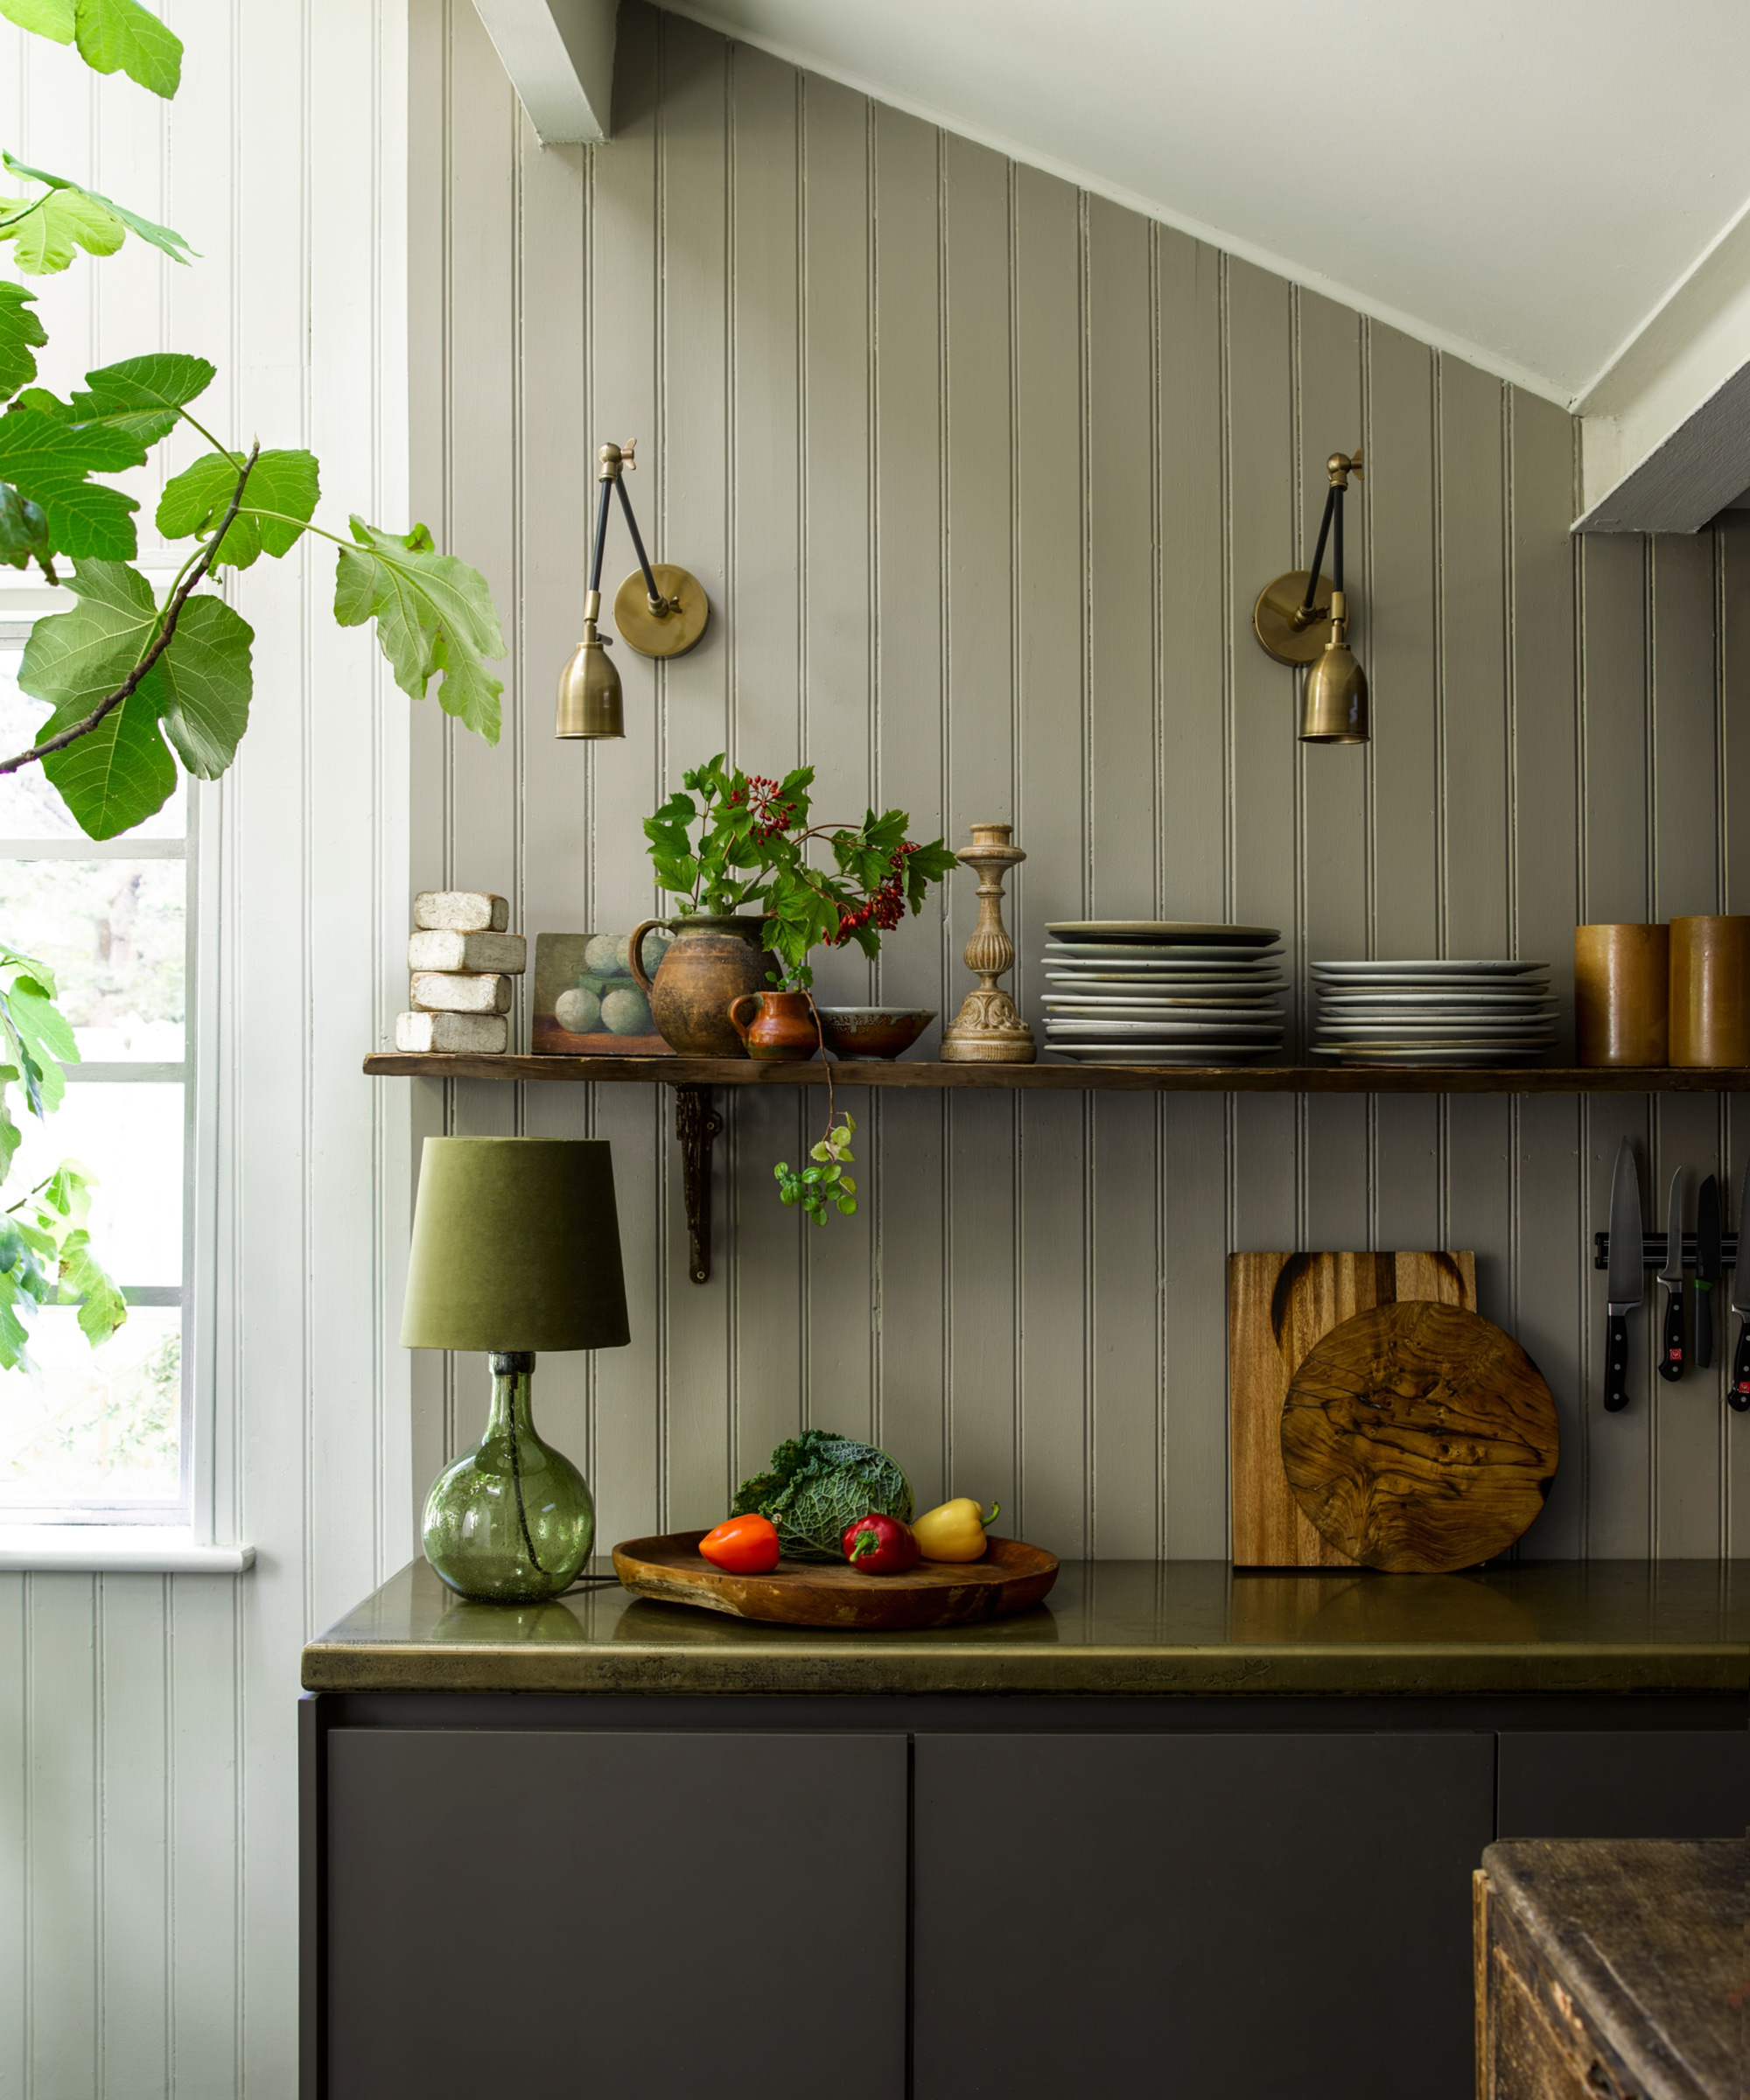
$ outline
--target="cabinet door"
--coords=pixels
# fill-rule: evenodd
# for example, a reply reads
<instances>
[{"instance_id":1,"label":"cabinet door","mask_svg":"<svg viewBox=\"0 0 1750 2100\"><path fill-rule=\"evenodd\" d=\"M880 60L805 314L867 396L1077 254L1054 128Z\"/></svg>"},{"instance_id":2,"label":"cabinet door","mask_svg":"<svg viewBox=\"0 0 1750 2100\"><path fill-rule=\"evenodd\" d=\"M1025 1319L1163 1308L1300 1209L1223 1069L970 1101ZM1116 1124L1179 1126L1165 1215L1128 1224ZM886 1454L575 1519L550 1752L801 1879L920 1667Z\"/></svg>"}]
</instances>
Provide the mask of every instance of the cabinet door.
<instances>
[{"instance_id":1,"label":"cabinet door","mask_svg":"<svg viewBox=\"0 0 1750 2100\"><path fill-rule=\"evenodd\" d=\"M1474 2091L1470 1877L1493 1833L1494 1738L1488 1734L920 1737L915 1749L915 2100L1063 2100L1063 2095L1120 2093L1243 2100L1333 2100L1414 2092L1420 2100L1463 2100Z\"/></svg>"},{"instance_id":2,"label":"cabinet door","mask_svg":"<svg viewBox=\"0 0 1750 2100\"><path fill-rule=\"evenodd\" d=\"M902 2100L905 2085L907 1752L904 1737L460 1731L340 1731L328 1736L326 1941L328 2100L498 2100L522 2094L710 2095L716 2100L769 2100L794 2077L852 2100Z\"/></svg>"},{"instance_id":3,"label":"cabinet door","mask_svg":"<svg viewBox=\"0 0 1750 2100\"><path fill-rule=\"evenodd\" d=\"M1500 1737L1498 1833L1502 1838L1694 1839L1743 1837L1750 1822L1750 1736L1740 1730L1513 1732Z\"/></svg>"}]
</instances>

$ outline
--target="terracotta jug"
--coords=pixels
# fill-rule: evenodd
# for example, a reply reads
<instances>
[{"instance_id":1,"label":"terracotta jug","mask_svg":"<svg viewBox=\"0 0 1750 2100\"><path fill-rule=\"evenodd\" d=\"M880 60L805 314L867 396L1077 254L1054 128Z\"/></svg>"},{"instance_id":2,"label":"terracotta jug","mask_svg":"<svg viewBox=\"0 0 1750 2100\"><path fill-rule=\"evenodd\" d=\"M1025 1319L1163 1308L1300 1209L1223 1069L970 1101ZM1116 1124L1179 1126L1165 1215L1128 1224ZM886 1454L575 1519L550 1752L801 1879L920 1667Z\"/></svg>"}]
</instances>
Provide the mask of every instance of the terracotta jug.
<instances>
[{"instance_id":1,"label":"terracotta jug","mask_svg":"<svg viewBox=\"0 0 1750 2100\"><path fill-rule=\"evenodd\" d=\"M748 1055L757 1059L806 1059L813 1057L821 1046L820 1030L806 992L766 990L743 994L730 1003L727 1015L745 1043Z\"/></svg>"},{"instance_id":2,"label":"terracotta jug","mask_svg":"<svg viewBox=\"0 0 1750 2100\"><path fill-rule=\"evenodd\" d=\"M747 1049L726 1015L729 1003L740 994L761 990L772 965L762 947L763 918L754 914L714 916L697 914L642 922L628 939L630 969L649 1002L656 1029L675 1051L683 1055L746 1056ZM645 975L640 951L643 936L656 926L668 928L676 935L659 963L654 980Z\"/></svg>"}]
</instances>

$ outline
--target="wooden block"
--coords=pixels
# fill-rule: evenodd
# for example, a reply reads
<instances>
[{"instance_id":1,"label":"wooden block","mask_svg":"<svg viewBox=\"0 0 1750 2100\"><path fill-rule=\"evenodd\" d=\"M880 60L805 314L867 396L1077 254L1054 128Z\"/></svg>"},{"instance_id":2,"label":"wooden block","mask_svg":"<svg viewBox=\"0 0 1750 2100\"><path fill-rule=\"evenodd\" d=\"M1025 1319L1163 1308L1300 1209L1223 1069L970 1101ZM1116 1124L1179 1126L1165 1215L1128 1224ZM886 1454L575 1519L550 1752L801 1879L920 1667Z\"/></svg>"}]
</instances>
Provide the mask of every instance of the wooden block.
<instances>
[{"instance_id":1,"label":"wooden block","mask_svg":"<svg viewBox=\"0 0 1750 2100\"><path fill-rule=\"evenodd\" d=\"M416 1009L470 1014L505 1014L511 1005L512 985L510 978L500 974L483 974L421 972L411 976L410 1001Z\"/></svg>"},{"instance_id":2,"label":"wooden block","mask_svg":"<svg viewBox=\"0 0 1750 2100\"><path fill-rule=\"evenodd\" d=\"M458 892L430 892L416 893L414 901L414 923L417 928L463 932L504 932L508 921L508 905L505 898L489 893Z\"/></svg>"},{"instance_id":3,"label":"wooden block","mask_svg":"<svg viewBox=\"0 0 1750 2100\"><path fill-rule=\"evenodd\" d=\"M1281 1418L1289 1385L1305 1357L1326 1334L1356 1313L1396 1300L1430 1299L1475 1311L1474 1256L1470 1253L1294 1254L1236 1253L1228 1256L1230 1471L1233 1558L1235 1566L1313 1567L1355 1564L1324 1540L1295 1502L1281 1461Z\"/></svg>"},{"instance_id":4,"label":"wooden block","mask_svg":"<svg viewBox=\"0 0 1750 2100\"><path fill-rule=\"evenodd\" d=\"M452 929L417 931L410 936L409 962L411 970L424 972L491 972L522 975L526 968L526 941L524 936L493 932L462 932Z\"/></svg>"},{"instance_id":5,"label":"wooden block","mask_svg":"<svg viewBox=\"0 0 1750 2100\"><path fill-rule=\"evenodd\" d=\"M500 1015L444 1012L408 1012L396 1016L396 1045L397 1052L407 1054L504 1054L508 1048L508 1020Z\"/></svg>"}]
</instances>

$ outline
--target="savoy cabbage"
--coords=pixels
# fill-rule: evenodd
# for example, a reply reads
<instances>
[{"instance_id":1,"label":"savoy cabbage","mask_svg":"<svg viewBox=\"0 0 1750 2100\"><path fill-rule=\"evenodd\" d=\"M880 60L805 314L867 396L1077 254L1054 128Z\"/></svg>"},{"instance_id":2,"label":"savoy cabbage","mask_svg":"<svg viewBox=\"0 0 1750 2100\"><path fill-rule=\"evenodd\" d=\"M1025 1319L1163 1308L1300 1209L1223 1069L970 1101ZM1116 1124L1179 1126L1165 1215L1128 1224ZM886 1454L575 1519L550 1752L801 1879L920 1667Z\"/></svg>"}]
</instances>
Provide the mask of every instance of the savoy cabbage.
<instances>
[{"instance_id":1,"label":"savoy cabbage","mask_svg":"<svg viewBox=\"0 0 1750 2100\"><path fill-rule=\"evenodd\" d=\"M774 1452L769 1469L744 1481L737 1491L732 1515L763 1514L777 1528L783 1556L797 1560L838 1561L843 1558L842 1533L864 1515L875 1511L908 1522L914 1513L913 1488L900 1466L884 1451L832 1432L809 1429L780 1445Z\"/></svg>"}]
</instances>

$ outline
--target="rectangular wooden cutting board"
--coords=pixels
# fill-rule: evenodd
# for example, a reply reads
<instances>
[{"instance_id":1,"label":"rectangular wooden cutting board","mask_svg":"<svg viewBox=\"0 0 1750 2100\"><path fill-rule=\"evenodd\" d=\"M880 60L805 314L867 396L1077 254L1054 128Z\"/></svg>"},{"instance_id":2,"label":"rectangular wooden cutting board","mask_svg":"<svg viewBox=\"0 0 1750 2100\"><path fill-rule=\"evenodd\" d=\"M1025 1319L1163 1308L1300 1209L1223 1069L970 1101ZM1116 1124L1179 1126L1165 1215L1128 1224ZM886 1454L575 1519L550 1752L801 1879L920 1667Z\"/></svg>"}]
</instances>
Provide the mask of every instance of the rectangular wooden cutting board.
<instances>
[{"instance_id":1,"label":"rectangular wooden cutting board","mask_svg":"<svg viewBox=\"0 0 1750 2100\"><path fill-rule=\"evenodd\" d=\"M1476 1308L1474 1256L1471 1252L1306 1253L1232 1253L1228 1261L1232 1557L1236 1567L1317 1567L1355 1564L1324 1541L1294 1502L1280 1460L1280 1423L1288 1387L1305 1356L1332 1329L1359 1312L1397 1300L1434 1300L1474 1312Z\"/></svg>"}]
</instances>

